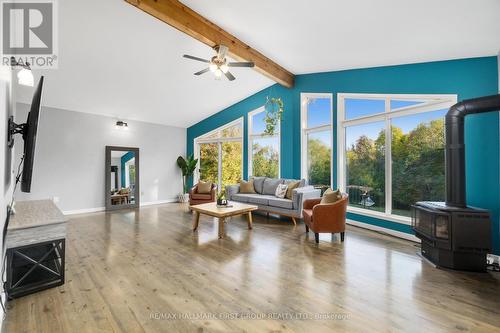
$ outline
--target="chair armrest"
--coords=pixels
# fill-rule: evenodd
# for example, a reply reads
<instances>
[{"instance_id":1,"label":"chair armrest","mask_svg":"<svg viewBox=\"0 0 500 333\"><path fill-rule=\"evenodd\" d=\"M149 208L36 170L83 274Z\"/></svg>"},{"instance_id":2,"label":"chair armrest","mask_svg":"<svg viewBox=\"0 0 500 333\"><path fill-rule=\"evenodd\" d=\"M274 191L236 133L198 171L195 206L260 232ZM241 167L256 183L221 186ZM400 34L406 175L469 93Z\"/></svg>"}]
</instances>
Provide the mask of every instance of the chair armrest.
<instances>
[{"instance_id":1,"label":"chair armrest","mask_svg":"<svg viewBox=\"0 0 500 333\"><path fill-rule=\"evenodd\" d=\"M240 185L238 184L234 185L230 185L226 186L226 199L228 200L232 200L232 196L235 194L239 193L240 189Z\"/></svg>"},{"instance_id":2,"label":"chair armrest","mask_svg":"<svg viewBox=\"0 0 500 333\"><path fill-rule=\"evenodd\" d=\"M293 206L294 210L295 210L301 213L303 209L303 204L305 200L309 199L313 199L320 198L321 196L321 190L314 189L314 187L312 186L303 186L305 187L298 188L293 190L292 198Z\"/></svg>"},{"instance_id":3,"label":"chair armrest","mask_svg":"<svg viewBox=\"0 0 500 333\"><path fill-rule=\"evenodd\" d=\"M303 205L303 209L313 209L313 207L321 203L321 198L314 198L316 199L311 199L305 200Z\"/></svg>"},{"instance_id":4,"label":"chair armrest","mask_svg":"<svg viewBox=\"0 0 500 333\"><path fill-rule=\"evenodd\" d=\"M193 186L190 190L189 188L189 193L188 191L190 198L193 193L197 193L197 185Z\"/></svg>"}]
</instances>

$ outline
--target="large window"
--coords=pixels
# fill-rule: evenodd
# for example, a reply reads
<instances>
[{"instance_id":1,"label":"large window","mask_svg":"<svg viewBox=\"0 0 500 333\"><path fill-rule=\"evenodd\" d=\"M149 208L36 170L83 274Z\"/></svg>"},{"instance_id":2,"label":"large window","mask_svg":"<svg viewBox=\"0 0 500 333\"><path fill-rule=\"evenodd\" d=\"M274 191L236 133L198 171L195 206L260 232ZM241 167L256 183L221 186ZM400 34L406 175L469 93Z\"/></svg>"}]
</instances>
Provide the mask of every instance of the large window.
<instances>
[{"instance_id":1,"label":"large window","mask_svg":"<svg viewBox=\"0 0 500 333\"><path fill-rule=\"evenodd\" d=\"M302 105L301 109L302 143L302 158L302 178L306 178L310 185L321 186L331 186L332 164L332 98L332 94L307 94L301 94Z\"/></svg>"},{"instance_id":2,"label":"large window","mask_svg":"<svg viewBox=\"0 0 500 333\"><path fill-rule=\"evenodd\" d=\"M238 120L195 139L195 155L199 160L199 167L195 174L195 179L198 180L210 181L217 184L219 189L223 189L228 185L238 183L242 178L242 173L243 165L242 161L243 133L243 119Z\"/></svg>"},{"instance_id":3,"label":"large window","mask_svg":"<svg viewBox=\"0 0 500 333\"><path fill-rule=\"evenodd\" d=\"M394 218L399 221L408 222L411 205L418 201L426 200L433 201L444 201L445 194L444 117L449 107L456 103L456 95L387 95L339 94L338 105L338 185L349 193L349 210L361 213L371 211L373 215Z\"/></svg>"},{"instance_id":4,"label":"large window","mask_svg":"<svg viewBox=\"0 0 500 333\"><path fill-rule=\"evenodd\" d=\"M276 128L273 135L269 135L265 134L266 125L265 122L265 110L263 107L249 113L249 161L248 165L249 171L249 176L264 176L272 178L278 178L280 175L280 129L279 124Z\"/></svg>"}]
</instances>

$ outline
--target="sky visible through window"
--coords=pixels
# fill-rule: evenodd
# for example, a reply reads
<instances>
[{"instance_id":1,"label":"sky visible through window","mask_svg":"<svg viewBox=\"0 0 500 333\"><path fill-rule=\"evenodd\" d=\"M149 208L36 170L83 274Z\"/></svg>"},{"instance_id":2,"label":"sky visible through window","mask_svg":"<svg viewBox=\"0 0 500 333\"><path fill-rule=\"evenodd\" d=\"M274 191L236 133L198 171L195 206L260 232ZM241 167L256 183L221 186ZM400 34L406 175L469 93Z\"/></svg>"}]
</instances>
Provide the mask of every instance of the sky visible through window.
<instances>
[{"instance_id":1,"label":"sky visible through window","mask_svg":"<svg viewBox=\"0 0 500 333\"><path fill-rule=\"evenodd\" d=\"M307 127L312 128L331 124L331 98L313 98L309 100L307 112ZM323 132L319 132L315 134L314 138L320 140L325 144L329 146L331 145L331 135L329 131L325 131Z\"/></svg>"},{"instance_id":2,"label":"sky visible through window","mask_svg":"<svg viewBox=\"0 0 500 333\"><path fill-rule=\"evenodd\" d=\"M354 99L345 99L346 120L374 114L385 112L385 100ZM416 127L419 123L428 123L434 120L444 118L448 109L440 110L392 119L393 125L402 129L403 133L407 134ZM346 147L349 148L354 145L360 136L364 135L373 140L377 139L381 129L380 123L376 122L359 126L350 126L348 131L346 131ZM419 104L424 102L414 101L391 100L391 109L395 109ZM346 117L349 113L350 117Z\"/></svg>"}]
</instances>

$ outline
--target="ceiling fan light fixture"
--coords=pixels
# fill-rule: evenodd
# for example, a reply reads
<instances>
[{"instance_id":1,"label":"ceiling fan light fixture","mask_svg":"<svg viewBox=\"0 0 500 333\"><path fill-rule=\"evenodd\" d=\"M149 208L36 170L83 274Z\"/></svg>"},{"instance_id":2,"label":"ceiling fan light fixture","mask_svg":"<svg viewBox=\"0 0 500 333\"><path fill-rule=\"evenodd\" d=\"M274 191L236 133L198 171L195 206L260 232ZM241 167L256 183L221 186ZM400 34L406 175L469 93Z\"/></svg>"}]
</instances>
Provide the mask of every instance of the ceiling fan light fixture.
<instances>
[{"instance_id":1,"label":"ceiling fan light fixture","mask_svg":"<svg viewBox=\"0 0 500 333\"><path fill-rule=\"evenodd\" d=\"M218 67L215 63L211 63L209 66L210 71L214 73L217 71Z\"/></svg>"},{"instance_id":2,"label":"ceiling fan light fixture","mask_svg":"<svg viewBox=\"0 0 500 333\"><path fill-rule=\"evenodd\" d=\"M216 77L217 78L221 78L223 73L221 69L217 68L214 73Z\"/></svg>"},{"instance_id":3,"label":"ceiling fan light fixture","mask_svg":"<svg viewBox=\"0 0 500 333\"><path fill-rule=\"evenodd\" d=\"M220 69L224 74L228 72L229 68L227 65L228 64L224 64L220 66Z\"/></svg>"}]
</instances>

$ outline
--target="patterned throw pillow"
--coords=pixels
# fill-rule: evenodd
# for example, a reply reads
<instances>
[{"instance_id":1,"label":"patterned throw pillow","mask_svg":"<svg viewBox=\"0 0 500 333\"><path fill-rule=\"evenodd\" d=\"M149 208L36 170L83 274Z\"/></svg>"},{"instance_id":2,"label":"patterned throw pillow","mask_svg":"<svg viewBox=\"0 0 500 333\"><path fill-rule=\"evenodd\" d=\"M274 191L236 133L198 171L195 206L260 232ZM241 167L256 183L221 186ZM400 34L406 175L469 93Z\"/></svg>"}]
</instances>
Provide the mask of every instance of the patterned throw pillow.
<instances>
[{"instance_id":1,"label":"patterned throw pillow","mask_svg":"<svg viewBox=\"0 0 500 333\"><path fill-rule=\"evenodd\" d=\"M328 188L323 195L321 202L321 204L331 204L336 202L342 199L342 194L340 190L333 191L331 188Z\"/></svg>"},{"instance_id":2,"label":"patterned throw pillow","mask_svg":"<svg viewBox=\"0 0 500 333\"><path fill-rule=\"evenodd\" d=\"M200 194L210 194L212 186L212 183L210 182L199 181L197 187L198 188L197 192Z\"/></svg>"},{"instance_id":3,"label":"patterned throw pillow","mask_svg":"<svg viewBox=\"0 0 500 333\"><path fill-rule=\"evenodd\" d=\"M289 185L283 184L279 184L275 192L275 196L279 198L285 198L287 192L288 186Z\"/></svg>"},{"instance_id":4,"label":"patterned throw pillow","mask_svg":"<svg viewBox=\"0 0 500 333\"><path fill-rule=\"evenodd\" d=\"M252 179L247 182L248 181L241 180L240 185L240 193L256 193L254 187L254 183L253 179Z\"/></svg>"}]
</instances>

